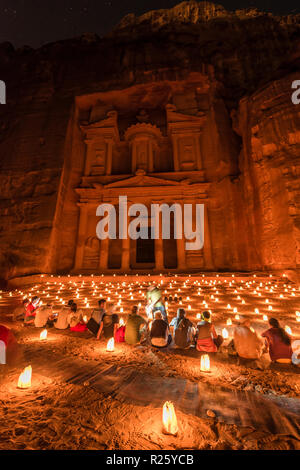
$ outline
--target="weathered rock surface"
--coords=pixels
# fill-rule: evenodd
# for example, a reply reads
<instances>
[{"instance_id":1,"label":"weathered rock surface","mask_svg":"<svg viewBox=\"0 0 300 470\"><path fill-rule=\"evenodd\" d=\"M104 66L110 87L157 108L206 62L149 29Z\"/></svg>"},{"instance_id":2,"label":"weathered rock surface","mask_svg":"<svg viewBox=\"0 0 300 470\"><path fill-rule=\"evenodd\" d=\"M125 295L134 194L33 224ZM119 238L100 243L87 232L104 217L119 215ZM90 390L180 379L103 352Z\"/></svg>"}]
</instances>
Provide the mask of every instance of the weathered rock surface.
<instances>
[{"instance_id":1,"label":"weathered rock surface","mask_svg":"<svg viewBox=\"0 0 300 470\"><path fill-rule=\"evenodd\" d=\"M111 109L116 109L125 123L125 117L142 109L148 109L154 124L158 124L167 140L163 115L167 103L175 104L179 112L194 116L205 112L206 122L201 141L205 181L211 182L208 207L214 269L276 269L291 270L299 268L299 144L300 136L299 107L291 103L291 82L300 78L300 38L299 15L278 17L253 10L228 12L222 7L205 2L183 2L172 9L150 12L139 18L128 16L104 39L90 33L72 40L49 44L37 50L26 47L16 50L8 43L0 44L0 79L6 81L8 104L0 107L0 278L39 272L69 271L73 268L78 218L77 196L74 190L80 183L84 165L84 143L79 124L85 120L101 118Z\"/></svg>"}]
</instances>

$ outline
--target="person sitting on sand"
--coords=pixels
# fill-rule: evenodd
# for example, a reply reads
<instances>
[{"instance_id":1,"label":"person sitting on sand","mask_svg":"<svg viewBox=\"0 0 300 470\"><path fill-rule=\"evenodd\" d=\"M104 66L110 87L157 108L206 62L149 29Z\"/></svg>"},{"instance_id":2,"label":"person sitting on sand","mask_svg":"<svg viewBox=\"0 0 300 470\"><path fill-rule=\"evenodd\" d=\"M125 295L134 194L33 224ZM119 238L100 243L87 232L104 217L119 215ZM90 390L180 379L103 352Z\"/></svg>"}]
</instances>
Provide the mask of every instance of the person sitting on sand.
<instances>
[{"instance_id":1,"label":"person sitting on sand","mask_svg":"<svg viewBox=\"0 0 300 470\"><path fill-rule=\"evenodd\" d=\"M258 335L254 329L250 327L250 320L244 316L240 316L239 324L234 329L233 341L234 347L239 357L246 359L250 359L255 360L261 358L263 354L266 350L266 346L264 340Z\"/></svg>"},{"instance_id":2,"label":"person sitting on sand","mask_svg":"<svg viewBox=\"0 0 300 470\"><path fill-rule=\"evenodd\" d=\"M173 336L175 344L178 348L185 349L190 347L193 342L194 338L193 339L194 333L194 328L193 324L190 320L186 318L186 311L182 308L178 308L177 312L177 316L172 319L169 327L173 329Z\"/></svg>"},{"instance_id":3,"label":"person sitting on sand","mask_svg":"<svg viewBox=\"0 0 300 470\"><path fill-rule=\"evenodd\" d=\"M102 319L106 311L106 299L100 299L98 302L98 308L93 310L91 316L100 326Z\"/></svg>"},{"instance_id":4,"label":"person sitting on sand","mask_svg":"<svg viewBox=\"0 0 300 470\"><path fill-rule=\"evenodd\" d=\"M163 321L163 316L160 310L156 310L154 313L154 320L151 325L150 336L151 345L157 348L164 348L171 344L172 340L172 336L171 336L168 323L164 319Z\"/></svg>"},{"instance_id":5,"label":"person sitting on sand","mask_svg":"<svg viewBox=\"0 0 300 470\"><path fill-rule=\"evenodd\" d=\"M76 313L77 308L75 312L72 312L71 308L74 304L74 300L69 300L67 305L65 306L59 311L56 322L54 324L55 328L60 329L67 329L69 326L69 320L73 313Z\"/></svg>"},{"instance_id":6,"label":"person sitting on sand","mask_svg":"<svg viewBox=\"0 0 300 470\"><path fill-rule=\"evenodd\" d=\"M52 314L52 306L49 302L49 304L40 306L36 313L34 320L34 323L35 327L40 328L45 327L48 321Z\"/></svg>"},{"instance_id":7,"label":"person sitting on sand","mask_svg":"<svg viewBox=\"0 0 300 470\"><path fill-rule=\"evenodd\" d=\"M37 309L39 308L40 298L36 296L35 296L29 304L27 305L24 320L24 324L27 325L34 324L34 320L36 315Z\"/></svg>"},{"instance_id":8,"label":"person sitting on sand","mask_svg":"<svg viewBox=\"0 0 300 470\"><path fill-rule=\"evenodd\" d=\"M280 325L277 319L273 318L270 318L269 321L270 328L263 333L261 337L266 338L268 344L270 357L271 361L276 362L283 362L289 360L290 362L292 357L293 353L291 343L291 338L286 332Z\"/></svg>"},{"instance_id":9,"label":"person sitting on sand","mask_svg":"<svg viewBox=\"0 0 300 470\"><path fill-rule=\"evenodd\" d=\"M114 313L116 308L117 307L113 304L111 303L107 305L107 312L104 313L99 330L97 334L97 339L99 339L101 335L101 334L103 330L104 336L107 340L108 339L115 337L115 334L118 328L119 320L119 319L118 315Z\"/></svg>"},{"instance_id":10,"label":"person sitting on sand","mask_svg":"<svg viewBox=\"0 0 300 470\"><path fill-rule=\"evenodd\" d=\"M205 352L217 352L223 341L222 335L217 335L214 325L210 323L211 317L210 311L204 311L202 314L202 320L197 324L196 341L196 347L198 351Z\"/></svg>"},{"instance_id":11,"label":"person sitting on sand","mask_svg":"<svg viewBox=\"0 0 300 470\"><path fill-rule=\"evenodd\" d=\"M167 322L167 315L166 311L165 306L162 299L162 293L161 291L158 287L154 286L150 286L148 290L146 296L147 301L147 305L146 310L149 317L149 312L153 313L155 311L160 310L162 314L163 319Z\"/></svg>"},{"instance_id":12,"label":"person sitting on sand","mask_svg":"<svg viewBox=\"0 0 300 470\"><path fill-rule=\"evenodd\" d=\"M13 320L16 321L24 321L25 316L26 312L26 309L29 304L30 303L28 299L24 299L22 302L22 304L20 306L16 307L13 313Z\"/></svg>"},{"instance_id":13,"label":"person sitting on sand","mask_svg":"<svg viewBox=\"0 0 300 470\"><path fill-rule=\"evenodd\" d=\"M70 312L67 320L71 328L75 327L80 321L82 316L82 314L81 310L78 310L77 305L78 304L74 303L70 306Z\"/></svg>"},{"instance_id":14,"label":"person sitting on sand","mask_svg":"<svg viewBox=\"0 0 300 470\"><path fill-rule=\"evenodd\" d=\"M21 359L21 351L19 346L12 331L3 325L0 325L0 364L6 364L10 366L16 366Z\"/></svg>"},{"instance_id":15,"label":"person sitting on sand","mask_svg":"<svg viewBox=\"0 0 300 470\"><path fill-rule=\"evenodd\" d=\"M147 323L145 319L141 316L139 314L139 307L137 306L133 306L131 315L129 314L125 330L125 342L128 344L134 345L140 343L142 334L142 328L145 328L146 323Z\"/></svg>"}]
</instances>

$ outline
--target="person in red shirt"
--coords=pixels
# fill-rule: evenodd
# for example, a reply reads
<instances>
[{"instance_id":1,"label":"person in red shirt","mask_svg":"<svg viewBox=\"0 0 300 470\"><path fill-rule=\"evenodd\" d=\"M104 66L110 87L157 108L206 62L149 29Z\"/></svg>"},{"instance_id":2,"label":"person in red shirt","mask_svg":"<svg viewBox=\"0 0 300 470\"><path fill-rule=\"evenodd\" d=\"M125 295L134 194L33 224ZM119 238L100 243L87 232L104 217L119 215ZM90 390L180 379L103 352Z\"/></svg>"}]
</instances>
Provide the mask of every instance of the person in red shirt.
<instances>
[{"instance_id":1,"label":"person in red shirt","mask_svg":"<svg viewBox=\"0 0 300 470\"><path fill-rule=\"evenodd\" d=\"M0 325L0 364L7 364L14 367L21 358L21 351L17 342L11 330L4 326L5 325ZM3 349L3 344L4 346L4 352Z\"/></svg>"},{"instance_id":2,"label":"person in red shirt","mask_svg":"<svg viewBox=\"0 0 300 470\"><path fill-rule=\"evenodd\" d=\"M37 308L39 307L39 303L40 301L39 297L35 296L29 304L27 305L25 313L24 324L29 325L29 324L33 324L34 322L35 317Z\"/></svg>"},{"instance_id":3,"label":"person in red shirt","mask_svg":"<svg viewBox=\"0 0 300 470\"><path fill-rule=\"evenodd\" d=\"M283 359L291 359L293 352L291 345L291 338L280 325L277 319L273 318L269 318L269 324L271 328L265 331L262 335L262 337L266 338L269 348L270 359L274 362Z\"/></svg>"},{"instance_id":4,"label":"person in red shirt","mask_svg":"<svg viewBox=\"0 0 300 470\"><path fill-rule=\"evenodd\" d=\"M210 321L211 316L209 311L204 311L202 314L202 320L197 324L196 341L196 349L201 352L213 352L211 353L217 352L223 341L223 337L217 334L214 325L211 324Z\"/></svg>"}]
</instances>

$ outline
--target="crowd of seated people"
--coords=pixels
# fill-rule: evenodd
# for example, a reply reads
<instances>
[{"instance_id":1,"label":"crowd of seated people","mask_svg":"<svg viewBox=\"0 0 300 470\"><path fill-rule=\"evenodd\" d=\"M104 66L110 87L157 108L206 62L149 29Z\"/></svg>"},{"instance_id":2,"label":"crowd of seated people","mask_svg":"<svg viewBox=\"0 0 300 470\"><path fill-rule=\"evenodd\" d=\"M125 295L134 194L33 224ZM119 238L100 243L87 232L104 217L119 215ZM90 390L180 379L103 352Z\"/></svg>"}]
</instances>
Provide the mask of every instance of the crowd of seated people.
<instances>
[{"instance_id":1,"label":"crowd of seated people","mask_svg":"<svg viewBox=\"0 0 300 470\"><path fill-rule=\"evenodd\" d=\"M176 317L169 322L160 289L152 285L148 290L146 298L148 302L146 309L147 318L142 317L139 306L134 306L128 316L126 323L120 320L113 303L107 303L105 299L99 299L97 308L92 311L90 315L83 315L82 310L78 309L76 303L72 300L57 313L53 313L53 308L51 304L42 305L38 297L33 297L31 301L25 299L18 311L14 311L14 318L23 320L25 325L33 325L38 328L47 327L53 327L59 330L70 328L71 331L83 331L90 330L99 340L102 336L107 340L114 338L116 342L124 342L130 345L148 344L156 349L172 348L185 349L193 348L201 353L217 353L222 345L223 337L217 334L210 311L202 312L200 321L195 325L188 319L184 308L178 308ZM233 332L233 338L228 347L228 351L242 359L254 361L260 360L264 354L268 353L272 362L291 362L292 358L295 364L300 363L300 345L298 348L299 354L293 351L291 338L280 325L277 319L273 318L269 320L270 328L260 335L251 327L250 321L247 317L241 316Z\"/></svg>"}]
</instances>

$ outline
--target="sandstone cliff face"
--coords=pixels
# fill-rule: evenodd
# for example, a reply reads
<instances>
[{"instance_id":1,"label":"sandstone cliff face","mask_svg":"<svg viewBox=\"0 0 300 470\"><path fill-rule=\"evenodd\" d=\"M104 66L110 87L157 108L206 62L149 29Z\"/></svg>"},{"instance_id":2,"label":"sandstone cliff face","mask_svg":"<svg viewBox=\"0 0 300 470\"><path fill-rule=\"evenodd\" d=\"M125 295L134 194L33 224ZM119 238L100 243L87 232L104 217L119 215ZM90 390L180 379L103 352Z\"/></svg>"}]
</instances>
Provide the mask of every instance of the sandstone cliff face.
<instances>
[{"instance_id":1,"label":"sandstone cliff face","mask_svg":"<svg viewBox=\"0 0 300 470\"><path fill-rule=\"evenodd\" d=\"M178 89L163 101L176 100L183 108L188 101L190 84L199 80L200 89L195 107L187 112L194 113L203 110L208 114L202 142L205 158L205 180L211 183L209 212L215 269L285 269L299 267L299 108L291 103L291 81L300 79L299 54L300 49L299 16L281 18L255 11L226 12L224 8L205 2L185 2L170 10L151 12L139 18L126 17L110 35L104 38L88 35L72 40L53 43L36 50L27 47L17 51L7 43L0 45L0 78L7 83L8 104L0 107L0 278L39 272L67 271L72 268L75 241L74 228L78 223L78 210L74 188L78 186L83 169L84 145L78 123L87 117L100 95L124 91L124 96L138 96L126 90L138 90L141 85L156 87Z\"/></svg>"}]
</instances>

